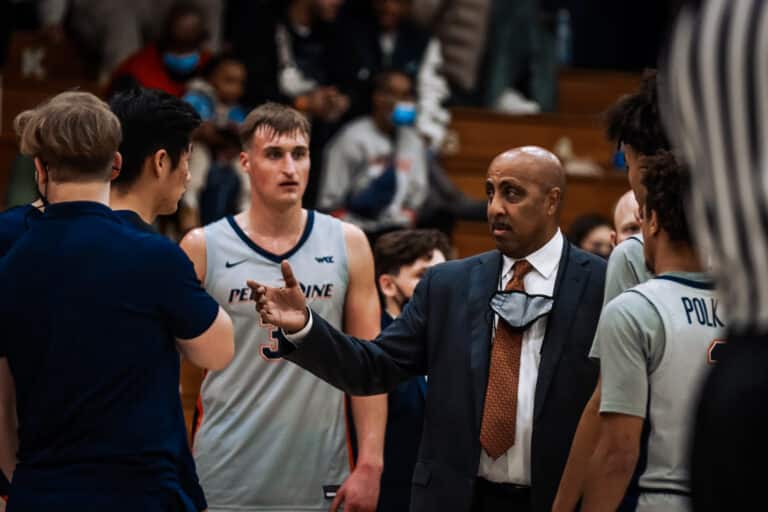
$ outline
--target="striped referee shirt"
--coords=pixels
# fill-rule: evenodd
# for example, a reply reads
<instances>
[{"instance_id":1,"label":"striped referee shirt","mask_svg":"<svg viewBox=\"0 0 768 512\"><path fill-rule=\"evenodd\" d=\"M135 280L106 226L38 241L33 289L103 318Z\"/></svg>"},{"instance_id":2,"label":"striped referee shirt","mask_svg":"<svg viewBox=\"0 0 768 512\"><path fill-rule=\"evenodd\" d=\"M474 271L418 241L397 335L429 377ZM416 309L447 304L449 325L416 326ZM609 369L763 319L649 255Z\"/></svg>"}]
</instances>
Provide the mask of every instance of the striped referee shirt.
<instances>
[{"instance_id":1,"label":"striped referee shirt","mask_svg":"<svg viewBox=\"0 0 768 512\"><path fill-rule=\"evenodd\" d=\"M768 12L768 2L761 0L707 0L684 7L677 20L662 66L666 81L661 85L669 134L692 168L691 225L703 253L711 256L713 268L727 303L731 328L768 330L768 167Z\"/></svg>"}]
</instances>

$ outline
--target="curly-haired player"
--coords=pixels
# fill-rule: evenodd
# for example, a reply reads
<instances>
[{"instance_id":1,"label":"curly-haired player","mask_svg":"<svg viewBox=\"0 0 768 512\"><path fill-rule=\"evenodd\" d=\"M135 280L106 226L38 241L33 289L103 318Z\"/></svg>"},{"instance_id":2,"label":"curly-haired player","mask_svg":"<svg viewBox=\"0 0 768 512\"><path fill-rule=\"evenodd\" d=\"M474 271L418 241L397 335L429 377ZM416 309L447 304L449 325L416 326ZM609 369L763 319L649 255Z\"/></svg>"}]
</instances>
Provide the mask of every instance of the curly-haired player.
<instances>
[{"instance_id":1,"label":"curly-haired player","mask_svg":"<svg viewBox=\"0 0 768 512\"><path fill-rule=\"evenodd\" d=\"M651 156L660 151L670 149L670 142L666 135L659 112L658 87L659 78L655 70L647 70L644 75L638 90L621 98L606 114L606 133L609 140L615 143L623 153L625 158L628 181L642 212L646 192L642 182L642 159L646 156ZM609 262L606 278L605 304L623 291L644 281L651 277L645 269L643 257L643 236L630 236L624 244L617 247Z\"/></svg>"},{"instance_id":2,"label":"curly-haired player","mask_svg":"<svg viewBox=\"0 0 768 512\"><path fill-rule=\"evenodd\" d=\"M703 379L716 360L724 329L724 317L710 279L703 271L688 230L684 200L689 181L689 173L668 151L645 159L642 183L646 189L643 229L646 264L657 276L621 294L607 305L600 320L591 356L600 358L602 383L600 409L602 419L599 440L589 465L583 503L586 510L616 510L623 500L628 509L643 511L686 511L690 509L688 455L696 398Z\"/></svg>"},{"instance_id":3,"label":"curly-haired player","mask_svg":"<svg viewBox=\"0 0 768 512\"><path fill-rule=\"evenodd\" d=\"M643 158L670 149L670 144L663 127L659 109L658 86L659 78L655 70L648 70L644 74L638 90L619 99L606 114L606 135L624 153L628 180L642 214L646 193L642 178ZM575 508L583 490L585 476L583 468L592 455L600 427L599 405L600 401L600 384L599 382L592 397L584 409L559 486L552 512L570 511ZM615 247L610 256L606 273L604 305L625 291L653 277L646 267L642 233L630 236Z\"/></svg>"}]
</instances>

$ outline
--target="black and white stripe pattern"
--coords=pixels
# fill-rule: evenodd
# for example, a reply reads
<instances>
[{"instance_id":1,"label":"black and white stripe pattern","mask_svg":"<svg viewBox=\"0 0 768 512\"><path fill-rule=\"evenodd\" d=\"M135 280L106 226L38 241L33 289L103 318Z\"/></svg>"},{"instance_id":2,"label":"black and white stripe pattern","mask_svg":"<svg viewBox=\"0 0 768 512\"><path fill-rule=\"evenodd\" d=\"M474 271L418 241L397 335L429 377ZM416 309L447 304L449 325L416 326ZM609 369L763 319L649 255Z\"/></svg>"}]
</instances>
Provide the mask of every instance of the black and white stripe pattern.
<instances>
[{"instance_id":1,"label":"black and white stripe pattern","mask_svg":"<svg viewBox=\"0 0 768 512\"><path fill-rule=\"evenodd\" d=\"M679 16L663 63L665 115L670 135L691 166L693 179L690 221L702 253L709 255L727 301L730 326L737 328L768 328L768 27L768 0L707 0L698 8L686 7Z\"/></svg>"}]
</instances>

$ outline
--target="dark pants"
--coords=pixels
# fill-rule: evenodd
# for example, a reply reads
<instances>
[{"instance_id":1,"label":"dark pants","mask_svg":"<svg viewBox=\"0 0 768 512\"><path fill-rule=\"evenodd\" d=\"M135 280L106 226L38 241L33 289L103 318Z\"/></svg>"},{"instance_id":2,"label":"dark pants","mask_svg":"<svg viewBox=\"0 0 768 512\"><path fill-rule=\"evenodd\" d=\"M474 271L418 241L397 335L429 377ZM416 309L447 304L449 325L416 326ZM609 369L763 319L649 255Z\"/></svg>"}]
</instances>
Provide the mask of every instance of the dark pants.
<instances>
[{"instance_id":1,"label":"dark pants","mask_svg":"<svg viewBox=\"0 0 768 512\"><path fill-rule=\"evenodd\" d=\"M757 334L746 336L730 335L727 343L713 357L717 362L702 391L695 426L691 474L693 508L697 512L732 510L754 510L761 507L765 500L768 453L768 371L768 333Z\"/></svg>"},{"instance_id":2,"label":"dark pants","mask_svg":"<svg viewBox=\"0 0 768 512\"><path fill-rule=\"evenodd\" d=\"M473 500L472 512L528 512L530 509L530 488L517 486L512 484L501 484L490 482L479 477L476 482Z\"/></svg>"}]
</instances>

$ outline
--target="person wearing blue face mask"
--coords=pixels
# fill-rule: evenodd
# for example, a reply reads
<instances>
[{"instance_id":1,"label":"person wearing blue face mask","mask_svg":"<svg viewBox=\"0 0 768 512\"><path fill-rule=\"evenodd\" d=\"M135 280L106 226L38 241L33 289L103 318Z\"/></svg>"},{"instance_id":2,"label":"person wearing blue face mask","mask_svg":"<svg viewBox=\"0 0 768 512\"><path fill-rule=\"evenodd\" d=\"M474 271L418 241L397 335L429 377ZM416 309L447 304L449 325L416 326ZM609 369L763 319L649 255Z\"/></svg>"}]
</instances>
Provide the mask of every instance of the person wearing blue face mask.
<instances>
[{"instance_id":1,"label":"person wearing blue face mask","mask_svg":"<svg viewBox=\"0 0 768 512\"><path fill-rule=\"evenodd\" d=\"M342 128L326 149L317 206L361 227L371 239L393 229L406 227L437 228L449 234L453 222L457 219L478 220L485 218L485 202L467 198L446 176L429 147L429 140L418 126L423 113L419 108L412 88L413 82L409 75L397 69L380 72L373 80L372 114L352 121Z\"/></svg>"},{"instance_id":2,"label":"person wearing blue face mask","mask_svg":"<svg viewBox=\"0 0 768 512\"><path fill-rule=\"evenodd\" d=\"M114 93L137 86L152 89L158 89L180 98L186 91L186 83L200 72L210 58L210 54L201 47L208 37L203 11L193 4L175 4L166 18L164 34L159 41L149 44L122 63L114 73L109 90Z\"/></svg>"},{"instance_id":3,"label":"person wearing blue face mask","mask_svg":"<svg viewBox=\"0 0 768 512\"><path fill-rule=\"evenodd\" d=\"M347 124L331 142L326 150L318 200L318 207L359 226L371 236L396 228L415 226L416 213L426 197L428 179L427 148L424 140L413 126L417 115L410 76L400 71L384 71L375 77L372 100L373 110L371 115L359 118Z\"/></svg>"}]
</instances>

